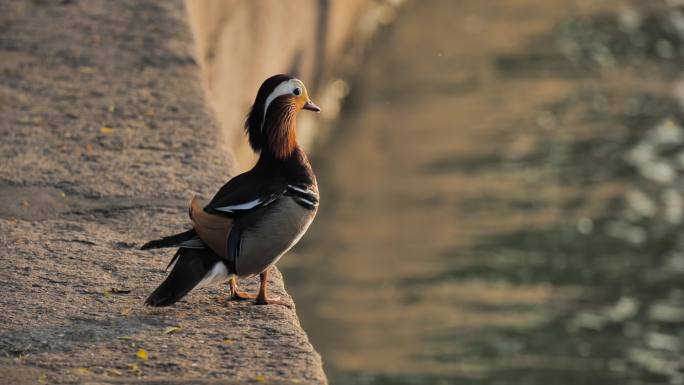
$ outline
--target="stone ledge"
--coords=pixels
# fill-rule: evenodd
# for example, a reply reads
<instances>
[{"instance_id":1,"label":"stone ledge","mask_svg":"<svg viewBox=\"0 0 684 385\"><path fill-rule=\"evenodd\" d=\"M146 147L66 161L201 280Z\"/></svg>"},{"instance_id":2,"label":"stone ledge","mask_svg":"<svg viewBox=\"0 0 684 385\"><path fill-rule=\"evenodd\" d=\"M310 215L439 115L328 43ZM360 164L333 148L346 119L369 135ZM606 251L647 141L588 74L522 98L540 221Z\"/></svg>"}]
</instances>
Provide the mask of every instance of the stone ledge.
<instances>
[{"instance_id":1,"label":"stone ledge","mask_svg":"<svg viewBox=\"0 0 684 385\"><path fill-rule=\"evenodd\" d=\"M218 125L207 109L182 1L98 1L3 1L0 5L0 133L4 139L0 143L0 251L3 267L0 271L3 293L0 299L0 378L12 378L17 383L249 383L326 383L320 360L300 326L295 311L279 306L256 306L246 303L219 303L226 290L198 290L172 308L153 309L141 307L143 299L162 279L171 251L143 252L136 250L142 241L186 227L186 203L194 192L208 198L233 172L229 150L217 143ZM273 293L287 297L279 272L272 277ZM143 361L135 356L138 349L146 349L150 359ZM163 332L169 325L182 327L172 335ZM256 290L256 281L242 283L249 290ZM125 294L112 293L112 288L131 290Z\"/></svg>"}]
</instances>

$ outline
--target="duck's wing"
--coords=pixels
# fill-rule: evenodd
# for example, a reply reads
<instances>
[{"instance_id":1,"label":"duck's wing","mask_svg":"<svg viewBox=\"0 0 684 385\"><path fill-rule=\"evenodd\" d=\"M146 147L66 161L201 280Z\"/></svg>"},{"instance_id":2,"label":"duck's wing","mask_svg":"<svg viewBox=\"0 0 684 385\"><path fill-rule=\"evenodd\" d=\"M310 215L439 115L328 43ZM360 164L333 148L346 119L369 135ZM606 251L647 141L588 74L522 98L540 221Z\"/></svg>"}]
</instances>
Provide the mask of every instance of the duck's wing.
<instances>
[{"instance_id":1,"label":"duck's wing","mask_svg":"<svg viewBox=\"0 0 684 385\"><path fill-rule=\"evenodd\" d=\"M248 172L234 177L223 186L203 210L208 213L231 217L236 217L251 212L268 205L274 202L287 192L287 183L280 179L272 178L252 172Z\"/></svg>"},{"instance_id":2,"label":"duck's wing","mask_svg":"<svg viewBox=\"0 0 684 385\"><path fill-rule=\"evenodd\" d=\"M222 258L227 258L229 254L228 247L228 238L233 226L233 220L229 217L208 213L203 210L197 197L194 197L190 203L189 214L194 230L201 240L206 245Z\"/></svg>"},{"instance_id":3,"label":"duck's wing","mask_svg":"<svg viewBox=\"0 0 684 385\"><path fill-rule=\"evenodd\" d=\"M235 260L240 250L241 234L243 229L258 221L262 214L264 208L279 199L287 189L287 184L282 182L278 179L261 175L251 171L234 177L222 186L209 203L202 210L197 199L193 199L191 203L190 214L193 225L201 240L220 256L229 260Z\"/></svg>"},{"instance_id":4,"label":"duck's wing","mask_svg":"<svg viewBox=\"0 0 684 385\"><path fill-rule=\"evenodd\" d=\"M318 204L318 197L317 190L314 185L288 183L283 179L250 171L235 177L226 183L216 194L207 206L201 211L198 201L194 200L191 209L191 215L194 227L202 240L212 248L216 253L230 261L235 261L241 253L241 245L244 232L255 226L262 226L262 220L269 210L271 205L287 196L291 198L298 204L309 210L314 210Z\"/></svg>"}]
</instances>

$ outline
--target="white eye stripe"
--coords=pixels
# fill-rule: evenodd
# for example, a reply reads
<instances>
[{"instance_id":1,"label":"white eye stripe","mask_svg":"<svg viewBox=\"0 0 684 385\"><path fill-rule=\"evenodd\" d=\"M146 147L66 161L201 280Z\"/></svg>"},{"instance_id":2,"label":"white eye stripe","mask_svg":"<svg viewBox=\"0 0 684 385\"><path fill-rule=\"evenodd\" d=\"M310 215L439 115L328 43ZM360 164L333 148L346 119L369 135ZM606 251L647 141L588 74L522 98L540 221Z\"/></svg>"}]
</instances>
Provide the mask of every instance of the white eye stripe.
<instances>
[{"instance_id":1,"label":"white eye stripe","mask_svg":"<svg viewBox=\"0 0 684 385\"><path fill-rule=\"evenodd\" d=\"M291 79L286 81L281 82L269 95L266 100L264 108L263 116L260 128L260 131L263 131L263 128L265 121L266 114L269 106L277 97L293 93L295 88L300 88L301 82L297 79Z\"/></svg>"}]
</instances>

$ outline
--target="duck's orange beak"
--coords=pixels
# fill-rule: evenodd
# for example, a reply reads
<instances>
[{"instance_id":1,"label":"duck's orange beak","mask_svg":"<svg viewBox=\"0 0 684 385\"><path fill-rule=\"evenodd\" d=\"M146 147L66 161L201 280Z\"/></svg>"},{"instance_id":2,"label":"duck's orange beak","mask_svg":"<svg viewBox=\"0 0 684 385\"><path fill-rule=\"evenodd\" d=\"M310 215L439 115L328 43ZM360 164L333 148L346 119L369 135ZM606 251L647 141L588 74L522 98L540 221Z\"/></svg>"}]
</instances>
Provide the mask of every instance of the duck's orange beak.
<instances>
[{"instance_id":1,"label":"duck's orange beak","mask_svg":"<svg viewBox=\"0 0 684 385\"><path fill-rule=\"evenodd\" d=\"M306 110L314 111L315 112L319 112L321 111L320 107L316 105L316 104L309 100L307 101L306 101L302 108Z\"/></svg>"}]
</instances>

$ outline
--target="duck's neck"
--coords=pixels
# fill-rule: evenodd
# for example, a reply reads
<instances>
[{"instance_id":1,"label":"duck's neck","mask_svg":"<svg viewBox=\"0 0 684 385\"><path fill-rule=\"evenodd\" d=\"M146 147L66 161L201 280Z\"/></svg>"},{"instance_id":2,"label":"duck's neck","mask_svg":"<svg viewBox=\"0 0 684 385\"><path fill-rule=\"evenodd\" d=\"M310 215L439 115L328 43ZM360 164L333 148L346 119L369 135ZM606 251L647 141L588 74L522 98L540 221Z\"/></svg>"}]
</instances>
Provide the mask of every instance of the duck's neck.
<instances>
[{"instance_id":1,"label":"duck's neck","mask_svg":"<svg viewBox=\"0 0 684 385\"><path fill-rule=\"evenodd\" d=\"M287 99L273 104L272 104L265 117L264 125L261 131L266 133L265 141L262 152L270 152L275 158L283 160L287 159L293 152L297 146L296 127L297 110L295 102Z\"/></svg>"},{"instance_id":2,"label":"duck's neck","mask_svg":"<svg viewBox=\"0 0 684 385\"><path fill-rule=\"evenodd\" d=\"M316 179L308 159L305 153L295 141L294 146L290 153L283 158L266 149L262 150L258 162L254 167L254 171L267 174L282 175L291 183L297 183L316 184Z\"/></svg>"}]
</instances>

